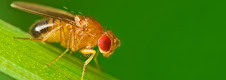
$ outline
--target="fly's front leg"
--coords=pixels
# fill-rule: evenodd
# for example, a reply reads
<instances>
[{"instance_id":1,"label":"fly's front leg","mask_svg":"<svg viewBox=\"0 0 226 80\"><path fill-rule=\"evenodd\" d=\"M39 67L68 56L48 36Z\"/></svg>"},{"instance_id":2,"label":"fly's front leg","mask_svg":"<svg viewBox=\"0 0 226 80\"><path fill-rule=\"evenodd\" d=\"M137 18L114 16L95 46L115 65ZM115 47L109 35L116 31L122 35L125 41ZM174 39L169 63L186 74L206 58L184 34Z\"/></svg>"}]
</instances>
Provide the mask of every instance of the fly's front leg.
<instances>
[{"instance_id":1,"label":"fly's front leg","mask_svg":"<svg viewBox=\"0 0 226 80\"><path fill-rule=\"evenodd\" d=\"M100 70L100 67L99 63L97 59L99 52L100 54L99 49L94 57L94 62L96 63L96 67Z\"/></svg>"},{"instance_id":2,"label":"fly's front leg","mask_svg":"<svg viewBox=\"0 0 226 80\"><path fill-rule=\"evenodd\" d=\"M84 75L86 68L86 67L93 58L95 56L96 52L95 50L91 49L83 49L79 51L83 54L91 54L91 55L84 63L82 75L81 80L83 80Z\"/></svg>"}]
</instances>

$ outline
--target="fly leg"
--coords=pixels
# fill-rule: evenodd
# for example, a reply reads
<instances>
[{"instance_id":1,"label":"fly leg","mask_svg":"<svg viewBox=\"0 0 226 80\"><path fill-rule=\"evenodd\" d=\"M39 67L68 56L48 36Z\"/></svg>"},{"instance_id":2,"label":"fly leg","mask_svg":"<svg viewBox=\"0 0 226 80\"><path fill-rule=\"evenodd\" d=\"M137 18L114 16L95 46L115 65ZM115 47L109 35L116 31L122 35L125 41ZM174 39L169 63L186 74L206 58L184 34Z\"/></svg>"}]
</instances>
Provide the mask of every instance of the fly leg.
<instances>
[{"instance_id":1,"label":"fly leg","mask_svg":"<svg viewBox=\"0 0 226 80\"><path fill-rule=\"evenodd\" d=\"M43 41L43 42L47 40L55 31L59 30L61 26L58 27L54 29L50 32L49 31L49 35L48 33L47 36L42 39L34 38L25 38L17 37L13 37L13 39L21 39L28 40L39 41Z\"/></svg>"},{"instance_id":2,"label":"fly leg","mask_svg":"<svg viewBox=\"0 0 226 80\"><path fill-rule=\"evenodd\" d=\"M61 45L66 45L66 39L64 29L61 25L60 32ZM60 26L60 24L57 25Z\"/></svg>"},{"instance_id":3,"label":"fly leg","mask_svg":"<svg viewBox=\"0 0 226 80\"><path fill-rule=\"evenodd\" d=\"M79 51L83 54L91 54L91 55L84 63L82 75L81 80L83 80L84 75L86 68L86 67L93 58L95 55L96 51L92 49L83 49Z\"/></svg>"},{"instance_id":4,"label":"fly leg","mask_svg":"<svg viewBox=\"0 0 226 80\"><path fill-rule=\"evenodd\" d=\"M44 66L46 66L46 67L50 65L55 62L60 58L68 51L69 51L69 48L67 48L63 53L54 60L48 64Z\"/></svg>"},{"instance_id":5,"label":"fly leg","mask_svg":"<svg viewBox=\"0 0 226 80\"><path fill-rule=\"evenodd\" d=\"M25 38L17 37L13 37L13 39L20 39L27 40L38 41L42 41L42 39L34 38Z\"/></svg>"},{"instance_id":6,"label":"fly leg","mask_svg":"<svg viewBox=\"0 0 226 80\"><path fill-rule=\"evenodd\" d=\"M65 54L67 53L65 52L68 52L70 48L71 36L74 36L70 34L74 31L72 29L69 33L69 37L67 43L67 49L59 56L54 60L48 64L44 66L48 66L55 62Z\"/></svg>"},{"instance_id":7,"label":"fly leg","mask_svg":"<svg viewBox=\"0 0 226 80\"><path fill-rule=\"evenodd\" d=\"M96 67L100 70L100 66L98 61L97 58L99 53L99 49L94 57L94 62L96 63Z\"/></svg>"}]
</instances>

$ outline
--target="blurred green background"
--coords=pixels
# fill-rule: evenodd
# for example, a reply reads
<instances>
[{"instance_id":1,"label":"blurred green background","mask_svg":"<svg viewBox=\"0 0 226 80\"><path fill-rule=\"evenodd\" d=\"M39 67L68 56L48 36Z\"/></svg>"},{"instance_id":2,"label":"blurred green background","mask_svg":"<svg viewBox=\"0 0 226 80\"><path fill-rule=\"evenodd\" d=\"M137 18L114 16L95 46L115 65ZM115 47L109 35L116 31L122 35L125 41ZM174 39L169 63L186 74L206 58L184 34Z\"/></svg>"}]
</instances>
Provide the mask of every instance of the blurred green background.
<instances>
[{"instance_id":1,"label":"blurred green background","mask_svg":"<svg viewBox=\"0 0 226 80\"><path fill-rule=\"evenodd\" d=\"M122 43L121 45L110 58L105 58L101 55L98 56L99 63L103 71L108 73L122 80L226 80L226 69L225 60L226 47L225 43L226 39L226 0L184 0L182 1L170 0L114 0L110 1L106 0L19 0L22 1L28 1L66 10L62 7L67 7L67 11L72 11L94 17L105 27L111 28L116 35L118 36ZM14 0L1 0L0 5L0 18L14 25L27 32L29 31L29 27L36 21L42 17L11 8L10 5ZM4 75L2 79L10 79L8 75L4 77L5 73L1 73L0 75Z\"/></svg>"}]
</instances>

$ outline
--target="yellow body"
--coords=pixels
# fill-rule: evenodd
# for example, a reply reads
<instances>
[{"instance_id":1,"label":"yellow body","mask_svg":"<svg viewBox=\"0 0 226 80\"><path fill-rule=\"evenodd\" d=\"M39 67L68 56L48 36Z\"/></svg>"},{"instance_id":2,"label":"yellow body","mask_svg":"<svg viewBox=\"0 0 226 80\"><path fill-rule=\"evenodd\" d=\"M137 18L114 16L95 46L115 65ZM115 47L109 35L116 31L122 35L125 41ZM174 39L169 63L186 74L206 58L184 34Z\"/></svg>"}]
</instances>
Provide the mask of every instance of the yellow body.
<instances>
[{"instance_id":1,"label":"yellow body","mask_svg":"<svg viewBox=\"0 0 226 80\"><path fill-rule=\"evenodd\" d=\"M30 33L35 38L18 38L18 37L15 39L20 39L29 40L51 42L60 42L62 46L66 47L67 49L63 53L50 63L45 66L47 66L55 62L56 61L66 53L70 48L72 52L73 51L76 51L80 49L81 54L91 54L91 55L84 63L82 75L81 80L83 79L86 67L89 63L94 57L96 53L96 51L92 49L92 48L98 44L100 51L103 55L103 56L108 57L113 53L116 48L120 46L120 40L110 31L104 31L104 30L100 23L94 19L89 17L78 15L74 15L65 11L58 9L45 6L33 3L23 2L18 1L11 4L12 7L25 11L43 16L48 17L47 19L36 22L31 29ZM102 50L103 47L110 47L109 51ZM103 38L104 40L101 39L102 36L108 37L106 39L110 39L109 40L105 40L105 38ZM110 42L110 44L106 44L106 42ZM99 46L101 45L102 47Z\"/></svg>"},{"instance_id":2,"label":"yellow body","mask_svg":"<svg viewBox=\"0 0 226 80\"><path fill-rule=\"evenodd\" d=\"M70 24L58 19L50 18L48 22L48 24L53 24L53 26L49 26L47 30L47 32L41 33L41 35L37 38L41 39L45 38L48 34L56 28L60 27L61 28L57 30L45 41L50 42L60 42L62 46L70 48L73 51L77 51L79 49L87 48L91 48L97 45L98 40L100 36L104 33L104 29L102 27L95 19L87 18L84 16L75 16L75 19L78 19L74 22L76 22L76 26ZM70 40L69 42L67 41Z\"/></svg>"}]
</instances>

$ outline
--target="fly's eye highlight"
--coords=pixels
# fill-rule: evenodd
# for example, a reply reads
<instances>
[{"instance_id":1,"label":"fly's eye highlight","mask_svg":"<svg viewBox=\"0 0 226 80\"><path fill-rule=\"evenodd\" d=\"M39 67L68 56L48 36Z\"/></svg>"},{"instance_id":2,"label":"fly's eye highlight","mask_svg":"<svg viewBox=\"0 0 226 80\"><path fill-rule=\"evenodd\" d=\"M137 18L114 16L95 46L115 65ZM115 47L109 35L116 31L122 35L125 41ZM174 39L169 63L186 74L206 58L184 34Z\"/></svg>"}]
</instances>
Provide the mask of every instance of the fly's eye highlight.
<instances>
[{"instance_id":1,"label":"fly's eye highlight","mask_svg":"<svg viewBox=\"0 0 226 80\"><path fill-rule=\"evenodd\" d=\"M100 37L98 41L98 45L101 50L105 52L109 51L111 46L111 41L109 37L105 35L104 35Z\"/></svg>"}]
</instances>

